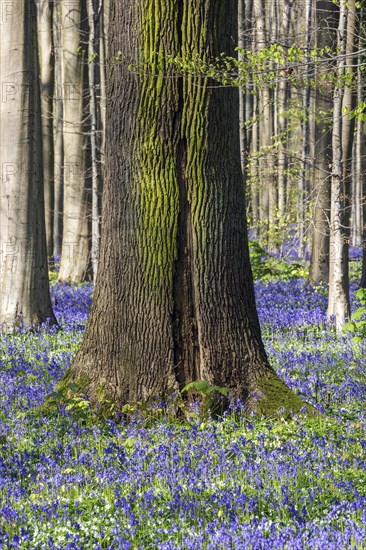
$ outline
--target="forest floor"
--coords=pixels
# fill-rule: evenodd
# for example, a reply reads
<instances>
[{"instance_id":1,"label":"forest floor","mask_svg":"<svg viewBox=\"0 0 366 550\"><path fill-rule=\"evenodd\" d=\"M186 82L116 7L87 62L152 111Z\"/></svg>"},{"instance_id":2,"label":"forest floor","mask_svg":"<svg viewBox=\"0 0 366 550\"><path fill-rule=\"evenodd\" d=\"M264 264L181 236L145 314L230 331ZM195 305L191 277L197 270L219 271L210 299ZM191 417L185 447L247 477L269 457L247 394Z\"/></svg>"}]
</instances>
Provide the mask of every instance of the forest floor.
<instances>
[{"instance_id":1,"label":"forest floor","mask_svg":"<svg viewBox=\"0 0 366 550\"><path fill-rule=\"evenodd\" d=\"M45 329L38 332L0 337L0 549L198 549L335 549L366 549L366 400L365 343L353 344L350 336L338 336L325 320L326 296L324 289L313 290L304 279L293 279L286 282L276 281L256 284L257 301L266 347L272 364L287 384L321 411L321 415L299 416L287 421L280 419L245 421L235 404L227 415L217 421L202 421L197 410L192 409L187 422L175 422L161 411L129 422L97 421L85 400L73 400L56 415L48 417L35 409L49 394L70 364L81 339L91 301L92 286L52 285L52 296L61 330Z\"/></svg>"}]
</instances>

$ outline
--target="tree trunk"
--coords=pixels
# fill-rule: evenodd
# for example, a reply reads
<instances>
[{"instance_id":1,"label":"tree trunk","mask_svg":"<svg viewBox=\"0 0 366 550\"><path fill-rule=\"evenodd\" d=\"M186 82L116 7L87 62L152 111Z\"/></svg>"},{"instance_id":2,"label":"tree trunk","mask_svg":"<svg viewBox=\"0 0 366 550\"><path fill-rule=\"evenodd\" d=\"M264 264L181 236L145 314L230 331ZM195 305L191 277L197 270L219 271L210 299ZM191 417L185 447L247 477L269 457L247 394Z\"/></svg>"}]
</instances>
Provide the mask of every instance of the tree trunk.
<instances>
[{"instance_id":1,"label":"tree trunk","mask_svg":"<svg viewBox=\"0 0 366 550\"><path fill-rule=\"evenodd\" d=\"M329 281L329 234L330 212L330 180L332 160L332 139L331 128L332 122L331 113L333 101L333 88L329 80L321 81L322 77L329 71L329 66L322 69L318 69L316 74L317 84L315 103L316 103L316 121L315 136L316 140L313 197L314 195L312 249L310 267L310 279L313 284ZM316 1L316 36L317 48L321 50L327 48L334 52L336 47L337 6L329 0Z\"/></svg>"},{"instance_id":2,"label":"tree trunk","mask_svg":"<svg viewBox=\"0 0 366 550\"><path fill-rule=\"evenodd\" d=\"M100 82L100 78L99 73L100 63L97 32L97 21L102 9L98 2L91 0L87 0L87 6L89 26L89 41L88 45L89 55L88 69L90 98L89 103L89 108L91 127L90 138L91 144L92 200L91 241L91 252L93 279L95 284L97 274L100 242L101 193L102 185L100 178L101 173L100 152L98 133L100 131L98 106L97 99L97 88Z\"/></svg>"},{"instance_id":3,"label":"tree trunk","mask_svg":"<svg viewBox=\"0 0 366 550\"><path fill-rule=\"evenodd\" d=\"M366 288L366 245L364 240L363 249L362 266L362 270L361 277L359 285L360 288Z\"/></svg>"},{"instance_id":4,"label":"tree trunk","mask_svg":"<svg viewBox=\"0 0 366 550\"><path fill-rule=\"evenodd\" d=\"M205 61L224 52L233 56L237 33L237 2L233 0L224 3L211 0L146 0L142 2L113 0L111 4L110 25L110 51L123 50L127 59L109 66L107 106L107 173L103 212L103 226L99 270L92 309L83 342L73 366L60 386L77 379L94 402L113 401L119 408L125 403L163 397L195 380L230 388L245 401L248 409L271 414L279 408L298 410L302 403L280 380L269 365L263 345L256 310L245 223L245 201L242 182L238 122L238 89L210 86L210 82L200 75L169 78L172 68L166 61L166 55L189 57L197 53ZM128 63L145 69L139 74L128 70Z\"/></svg>"},{"instance_id":5,"label":"tree trunk","mask_svg":"<svg viewBox=\"0 0 366 550\"><path fill-rule=\"evenodd\" d=\"M16 326L35 326L49 319L55 322L50 299L49 289L44 212L44 199L42 153L42 138L39 81L39 69L37 52L36 3L32 0L28 10L15 10L2 21L0 47L0 68L2 97L0 103L1 130L0 135L0 164L1 168L0 191L1 202L0 219L0 325L3 330L11 330Z\"/></svg>"},{"instance_id":6,"label":"tree trunk","mask_svg":"<svg viewBox=\"0 0 366 550\"><path fill-rule=\"evenodd\" d=\"M52 23L53 19L52 10L52 2L49 0L41 0L38 4L38 34L40 69L41 105L42 119L43 171L46 231L46 235L48 256L52 258L54 249L53 238L53 230L54 224L53 220L54 208L54 166L53 133L53 101L54 79L54 60L52 38Z\"/></svg>"},{"instance_id":7,"label":"tree trunk","mask_svg":"<svg viewBox=\"0 0 366 550\"><path fill-rule=\"evenodd\" d=\"M310 130L310 107L311 91L310 80L313 76L310 72L310 53L313 46L312 39L313 0L306 0L306 61L304 69L305 73L304 81L303 100L303 115L302 164L300 177L298 211L298 223L299 245L298 253L300 258L305 258L305 239L306 231L307 203L306 198L309 191L309 178Z\"/></svg>"},{"instance_id":8,"label":"tree trunk","mask_svg":"<svg viewBox=\"0 0 366 550\"><path fill-rule=\"evenodd\" d=\"M286 106L289 94L287 76L279 75L278 89L277 94L277 116L278 122L277 141L279 141L277 163L278 208L278 214L280 223L284 222L286 211L286 186L287 182L286 171L286 150L288 127L287 129L286 110ZM279 30L279 38L278 42L286 45L289 38L290 24L290 6L288 0L284 0L276 4Z\"/></svg>"},{"instance_id":9,"label":"tree trunk","mask_svg":"<svg viewBox=\"0 0 366 550\"><path fill-rule=\"evenodd\" d=\"M62 18L60 0L57 0L54 5L53 14L53 34L55 58L55 62L54 66L55 70L54 82L55 82L53 98L54 103L53 107L54 117L54 196L54 226L53 230L54 246L53 256L58 260L60 259L62 250L63 216L63 119L63 104L62 81L62 53L61 30L61 24Z\"/></svg>"},{"instance_id":10,"label":"tree trunk","mask_svg":"<svg viewBox=\"0 0 366 550\"><path fill-rule=\"evenodd\" d=\"M63 85L63 142L64 158L63 167L64 189L63 228L62 250L59 280L77 282L85 279L90 260L89 254L90 246L90 207L88 200L86 164L87 128L85 122L86 113L84 97L85 90L84 86L86 62L84 58L87 47L86 33L87 23L85 0L78 0L78 2L61 2L62 71Z\"/></svg>"},{"instance_id":11,"label":"tree trunk","mask_svg":"<svg viewBox=\"0 0 366 550\"><path fill-rule=\"evenodd\" d=\"M365 162L364 158L366 154L364 124L360 116L357 120L354 150L354 177L352 181L353 185L352 194L352 244L359 247L362 243L362 221L363 217L362 212L362 187L364 178ZM363 101L364 86L363 77L359 66L358 69L357 103ZM360 55L358 61L360 64Z\"/></svg>"},{"instance_id":12,"label":"tree trunk","mask_svg":"<svg viewBox=\"0 0 366 550\"><path fill-rule=\"evenodd\" d=\"M352 243L355 247L362 245L362 237L363 233L362 224L363 217L362 204L364 173L366 165L365 160L366 151L365 144L365 125L362 117L358 116L356 122L356 128L354 150L354 177L352 181ZM357 104L360 104L364 99L365 91L365 87L362 63L363 59L363 47L365 43L365 39L364 32L359 32L358 42L357 63ZM358 27L363 29L364 21L364 9L361 7L358 20Z\"/></svg>"},{"instance_id":13,"label":"tree trunk","mask_svg":"<svg viewBox=\"0 0 366 550\"><path fill-rule=\"evenodd\" d=\"M258 96L256 92L253 97L252 112L252 116L254 119L251 132L251 143L249 165L249 173L250 189L252 212L251 210L252 217L252 221L251 225L254 231L254 235L257 237L261 236L262 229L260 221L261 221L260 197L261 193L260 186L260 181L258 167L259 134L258 107Z\"/></svg>"},{"instance_id":14,"label":"tree trunk","mask_svg":"<svg viewBox=\"0 0 366 550\"><path fill-rule=\"evenodd\" d=\"M363 249L362 266L362 270L361 277L359 285L362 288L366 288L366 179L364 176L363 180L362 197L362 239ZM363 136L365 136L365 131L363 128ZM363 157L363 161L365 162L365 157Z\"/></svg>"},{"instance_id":15,"label":"tree trunk","mask_svg":"<svg viewBox=\"0 0 366 550\"><path fill-rule=\"evenodd\" d=\"M275 218L276 206L276 195L274 183L274 169L272 145L273 129L273 116L272 111L273 107L272 92L267 84L263 84L259 92L258 100L260 121L259 124L259 144L260 148L259 161L260 191L260 221L269 249L273 252L275 248L273 240L273 227ZM270 7L262 0L253 0L253 15L255 19L256 29L256 43L258 52L264 49L268 46L268 21L267 12Z\"/></svg>"},{"instance_id":16,"label":"tree trunk","mask_svg":"<svg viewBox=\"0 0 366 550\"><path fill-rule=\"evenodd\" d=\"M332 149L333 156L332 165L331 188L330 248L330 269L328 306L327 315L328 319L335 318L337 330L341 330L350 315L348 267L348 248L346 227L344 223L346 206L344 165L346 161L343 156L345 152L342 133L343 127L343 109L344 89L341 83L346 73L346 63L352 61L346 59L347 30L349 15L348 5L352 4L352 0L348 4L347 0L340 0L340 8L337 47L337 82L334 88L333 101L333 116Z\"/></svg>"},{"instance_id":17,"label":"tree trunk","mask_svg":"<svg viewBox=\"0 0 366 550\"><path fill-rule=\"evenodd\" d=\"M246 181L246 170L247 158L246 160L247 143L245 123L245 119L246 93L244 89L240 88L239 91L239 120L240 142L240 149L243 180ZM246 29L245 14L245 0L238 0L238 46L241 50L245 50L245 40L246 36L245 33ZM243 56L241 52L239 52L238 57L239 61L243 61Z\"/></svg>"}]
</instances>

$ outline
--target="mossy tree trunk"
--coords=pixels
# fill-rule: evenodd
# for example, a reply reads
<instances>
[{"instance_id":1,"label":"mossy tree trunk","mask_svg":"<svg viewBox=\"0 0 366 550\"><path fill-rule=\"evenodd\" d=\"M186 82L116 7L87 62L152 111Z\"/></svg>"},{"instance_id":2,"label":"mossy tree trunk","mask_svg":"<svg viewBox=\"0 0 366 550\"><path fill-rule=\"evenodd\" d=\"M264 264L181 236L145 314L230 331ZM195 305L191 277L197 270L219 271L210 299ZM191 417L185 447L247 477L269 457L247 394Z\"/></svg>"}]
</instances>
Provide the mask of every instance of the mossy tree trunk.
<instances>
[{"instance_id":1,"label":"mossy tree trunk","mask_svg":"<svg viewBox=\"0 0 366 550\"><path fill-rule=\"evenodd\" d=\"M208 61L223 52L233 56L237 38L237 1L201 0L125 0L111 2L110 25L110 52L122 51L121 61L110 65L108 79L106 180L100 262L93 304L84 339L75 361L61 385L76 380L83 384L93 402L102 402L107 398L118 405L164 396L194 380L204 380L210 384L229 387L253 409L270 412L278 408L298 410L302 403L278 378L269 365L262 341L255 303L252 275L249 260L239 142L237 89L217 87L214 82L199 75L182 77L173 73L166 56L197 56ZM127 66L132 63L136 68L131 71Z\"/></svg>"}]
</instances>

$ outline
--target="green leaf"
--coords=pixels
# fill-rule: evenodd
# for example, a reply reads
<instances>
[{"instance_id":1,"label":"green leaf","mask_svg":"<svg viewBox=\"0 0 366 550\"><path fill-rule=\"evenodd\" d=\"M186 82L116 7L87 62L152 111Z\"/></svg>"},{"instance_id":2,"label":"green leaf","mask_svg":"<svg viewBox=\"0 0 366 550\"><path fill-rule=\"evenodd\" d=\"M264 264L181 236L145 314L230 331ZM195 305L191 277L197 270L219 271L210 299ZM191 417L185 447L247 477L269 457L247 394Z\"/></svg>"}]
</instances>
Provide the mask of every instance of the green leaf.
<instances>
[{"instance_id":1,"label":"green leaf","mask_svg":"<svg viewBox=\"0 0 366 550\"><path fill-rule=\"evenodd\" d=\"M201 392L205 393L210 387L210 386L206 381L200 380L199 381L195 381L191 382L185 386L182 390L182 393L194 389Z\"/></svg>"},{"instance_id":2,"label":"green leaf","mask_svg":"<svg viewBox=\"0 0 366 550\"><path fill-rule=\"evenodd\" d=\"M132 453L134 450L135 440L132 438L130 437L126 439L123 444L127 452Z\"/></svg>"},{"instance_id":3,"label":"green leaf","mask_svg":"<svg viewBox=\"0 0 366 550\"><path fill-rule=\"evenodd\" d=\"M206 381L200 380L198 381L194 381L186 385L181 391L182 393L193 389L204 394L208 394L213 392L217 392L225 396L226 396L231 392L230 388L213 385L208 384Z\"/></svg>"},{"instance_id":4,"label":"green leaf","mask_svg":"<svg viewBox=\"0 0 366 550\"><path fill-rule=\"evenodd\" d=\"M344 324L342 328L343 332L350 331L348 332L354 333L355 331L355 324L352 322L346 322L348 323Z\"/></svg>"},{"instance_id":5,"label":"green leaf","mask_svg":"<svg viewBox=\"0 0 366 550\"><path fill-rule=\"evenodd\" d=\"M362 306L361 306L354 312L352 316L352 320L361 320L364 314L366 314L366 308Z\"/></svg>"}]
</instances>

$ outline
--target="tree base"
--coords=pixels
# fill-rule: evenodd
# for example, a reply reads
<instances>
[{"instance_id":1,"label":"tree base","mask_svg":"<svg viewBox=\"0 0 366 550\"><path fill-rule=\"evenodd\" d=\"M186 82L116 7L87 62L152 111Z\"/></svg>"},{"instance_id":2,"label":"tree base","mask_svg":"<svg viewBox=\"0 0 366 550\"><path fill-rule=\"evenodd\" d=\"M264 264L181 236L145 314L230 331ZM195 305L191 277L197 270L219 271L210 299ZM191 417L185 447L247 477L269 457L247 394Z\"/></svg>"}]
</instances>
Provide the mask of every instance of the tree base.
<instances>
[{"instance_id":1,"label":"tree base","mask_svg":"<svg viewBox=\"0 0 366 550\"><path fill-rule=\"evenodd\" d=\"M101 386L99 388L91 387L91 382L85 374L76 377L72 369L69 369L62 379L57 385L54 392L48 397L42 407L43 412L50 411L54 412L58 410L59 405L77 407L81 400L85 403L87 398L91 398L91 406L98 416L106 418L116 418L122 413L127 404L130 411L145 413L154 409L153 404L161 401L161 397L146 402L140 401L136 403L122 403L113 397L106 395L105 388ZM316 410L297 395L284 383L271 368L255 382L256 389L251 391L243 404L243 413L254 418L281 418L288 419L301 412L314 414ZM179 394L171 404L167 404L171 414L173 410L178 411L177 416L182 417L182 411L187 410L185 406L197 398L201 403L200 415L203 419L220 417L229 409L230 401L228 397L217 391L210 391L209 393L193 392L183 395Z\"/></svg>"}]
</instances>

